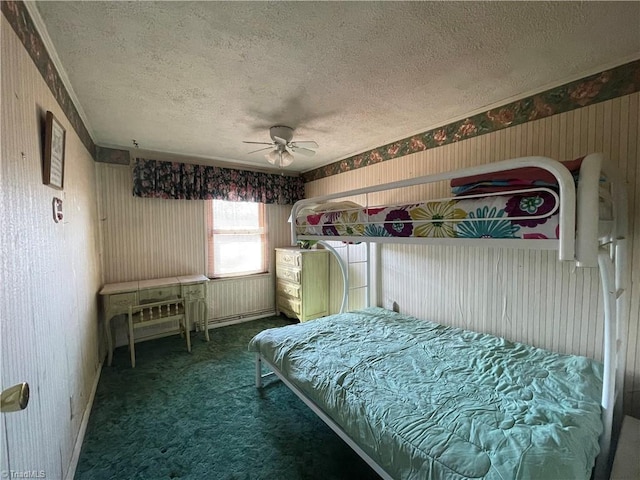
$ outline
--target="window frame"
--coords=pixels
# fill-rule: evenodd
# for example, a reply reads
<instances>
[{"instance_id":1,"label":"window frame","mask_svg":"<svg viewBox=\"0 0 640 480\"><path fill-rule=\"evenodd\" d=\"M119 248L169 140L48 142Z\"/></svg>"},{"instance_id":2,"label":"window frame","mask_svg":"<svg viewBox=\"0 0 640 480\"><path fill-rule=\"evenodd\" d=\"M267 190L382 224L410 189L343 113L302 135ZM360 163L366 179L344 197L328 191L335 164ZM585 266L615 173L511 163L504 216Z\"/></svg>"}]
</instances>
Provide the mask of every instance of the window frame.
<instances>
[{"instance_id":1,"label":"window frame","mask_svg":"<svg viewBox=\"0 0 640 480\"><path fill-rule=\"evenodd\" d=\"M238 278L264 274L269 272L268 241L266 215L266 204L259 202L248 202L258 204L258 217L259 225L258 229L252 229L240 228L232 230L216 231L215 227L214 212L214 202L224 201L231 202L227 200L213 199L205 201L206 205L205 211L206 219L206 243L207 247L206 256L206 266L207 276L212 279ZM262 255L261 268L257 270L233 273L221 274L215 274L215 235L259 235L261 243L261 253Z\"/></svg>"}]
</instances>

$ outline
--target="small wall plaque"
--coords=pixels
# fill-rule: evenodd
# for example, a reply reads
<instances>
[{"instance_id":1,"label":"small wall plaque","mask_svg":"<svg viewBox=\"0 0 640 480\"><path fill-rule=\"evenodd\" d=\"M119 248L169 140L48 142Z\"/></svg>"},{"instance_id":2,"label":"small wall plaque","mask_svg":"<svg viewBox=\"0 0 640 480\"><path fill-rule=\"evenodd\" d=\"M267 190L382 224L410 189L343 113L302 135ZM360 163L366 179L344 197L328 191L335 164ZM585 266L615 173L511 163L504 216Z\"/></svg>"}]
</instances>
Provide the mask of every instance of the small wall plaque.
<instances>
[{"instance_id":1,"label":"small wall plaque","mask_svg":"<svg viewBox=\"0 0 640 480\"><path fill-rule=\"evenodd\" d=\"M50 110L46 113L45 136L44 164L43 175L43 183L59 190L63 190L64 170L65 138L66 132Z\"/></svg>"}]
</instances>

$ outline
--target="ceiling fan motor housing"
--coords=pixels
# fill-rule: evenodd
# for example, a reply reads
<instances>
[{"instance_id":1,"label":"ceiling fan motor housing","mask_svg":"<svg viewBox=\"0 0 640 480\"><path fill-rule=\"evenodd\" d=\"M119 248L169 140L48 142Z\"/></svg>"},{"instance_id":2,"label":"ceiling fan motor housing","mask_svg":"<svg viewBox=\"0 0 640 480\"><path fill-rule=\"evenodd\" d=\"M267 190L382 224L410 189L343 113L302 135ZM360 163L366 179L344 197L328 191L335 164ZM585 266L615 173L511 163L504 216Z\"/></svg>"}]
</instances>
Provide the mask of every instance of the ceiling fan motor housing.
<instances>
[{"instance_id":1,"label":"ceiling fan motor housing","mask_svg":"<svg viewBox=\"0 0 640 480\"><path fill-rule=\"evenodd\" d=\"M293 128L286 126L274 126L270 128L270 137L274 142L279 143L275 137L279 137L281 139L285 140L287 144L290 143L293 137Z\"/></svg>"}]
</instances>

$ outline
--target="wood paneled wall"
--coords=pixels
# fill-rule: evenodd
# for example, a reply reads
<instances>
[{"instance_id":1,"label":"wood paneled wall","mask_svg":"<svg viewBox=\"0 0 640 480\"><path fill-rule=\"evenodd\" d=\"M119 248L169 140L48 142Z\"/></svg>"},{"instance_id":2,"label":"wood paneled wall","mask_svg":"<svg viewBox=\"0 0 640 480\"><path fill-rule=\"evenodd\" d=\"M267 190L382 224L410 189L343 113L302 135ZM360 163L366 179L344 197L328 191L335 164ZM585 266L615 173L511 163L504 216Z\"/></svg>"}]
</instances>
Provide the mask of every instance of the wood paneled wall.
<instances>
[{"instance_id":1,"label":"wood paneled wall","mask_svg":"<svg viewBox=\"0 0 640 480\"><path fill-rule=\"evenodd\" d=\"M35 472L48 478L63 479L67 474L82 420L99 373L99 330L96 292L100 285L99 245L95 166L93 160L79 139L30 58L4 16L0 16L1 52L1 138L0 203L4 221L0 230L2 263L0 287L1 337L1 385L3 389L23 381L30 383L31 398L25 411L2 414L2 475L8 477L10 472ZM57 190L42 184L42 172L44 119L47 110L51 110L66 130L64 191ZM63 199L64 220L54 224L52 213L52 197Z\"/></svg>"},{"instance_id":2,"label":"wood paneled wall","mask_svg":"<svg viewBox=\"0 0 640 480\"><path fill-rule=\"evenodd\" d=\"M380 304L396 301L403 312L444 323L493 333L546 348L601 358L602 346L602 300L598 272L594 269L578 269L557 261L555 253L512 249L424 246L383 245ZM404 157L308 183L307 196L320 195L528 155L542 155L566 161L593 152L602 152L617 165L628 182L630 221L629 255L630 279L625 312L625 336L628 340L624 402L627 414L640 416L640 176L640 94L635 93L594 105Z\"/></svg>"}]
</instances>

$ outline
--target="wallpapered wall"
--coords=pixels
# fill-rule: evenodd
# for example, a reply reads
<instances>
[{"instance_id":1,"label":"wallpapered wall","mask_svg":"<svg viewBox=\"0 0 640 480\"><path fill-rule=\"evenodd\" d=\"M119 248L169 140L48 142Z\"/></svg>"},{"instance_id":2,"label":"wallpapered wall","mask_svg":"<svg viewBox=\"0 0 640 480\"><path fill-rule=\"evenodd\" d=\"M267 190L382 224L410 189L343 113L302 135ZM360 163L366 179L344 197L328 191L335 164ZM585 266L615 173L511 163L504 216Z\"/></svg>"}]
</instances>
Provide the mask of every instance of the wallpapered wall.
<instances>
[{"instance_id":1,"label":"wallpapered wall","mask_svg":"<svg viewBox=\"0 0 640 480\"><path fill-rule=\"evenodd\" d=\"M99 243L95 187L95 164L15 33L4 18L0 16L1 43L2 149L0 202L4 218L1 229L2 263L0 287L1 337L1 384L3 389L26 380L31 386L31 396L28 407L21 413L2 414L2 473L31 471L42 472L48 478L65 478L83 417L99 373L97 292L100 286ZM43 120L47 110L51 110L66 130L64 192L42 184L42 157ZM55 195L63 200L64 220L60 223L53 223L52 200Z\"/></svg>"},{"instance_id":2,"label":"wallpapered wall","mask_svg":"<svg viewBox=\"0 0 640 480\"><path fill-rule=\"evenodd\" d=\"M490 332L546 348L602 358L602 301L598 274L596 269L577 269L557 261L555 253L512 249L422 246L381 245L382 277L380 302L383 306L393 301L398 303L402 312L461 327ZM321 195L526 155L543 155L562 160L568 160L596 151L604 152L621 170L628 183L630 210L630 226L629 255L631 282L627 297L628 303L624 316L628 344L624 400L626 413L639 417L640 413L640 197L640 93L633 93L578 109L503 129L494 132L311 181L306 186L306 196Z\"/></svg>"},{"instance_id":3,"label":"wallpapered wall","mask_svg":"<svg viewBox=\"0 0 640 480\"><path fill-rule=\"evenodd\" d=\"M206 248L205 200L172 200L132 197L132 174L130 166L120 166L96 163L99 200L100 227L103 240L102 260L104 271L104 283L109 283L149 278L158 278L177 275L205 274ZM273 274L255 277L210 281L208 289L209 317L214 322L274 311ZM266 205L271 272L273 272L273 248L290 244L289 225L287 221L291 206Z\"/></svg>"}]
</instances>

